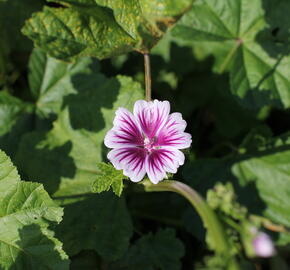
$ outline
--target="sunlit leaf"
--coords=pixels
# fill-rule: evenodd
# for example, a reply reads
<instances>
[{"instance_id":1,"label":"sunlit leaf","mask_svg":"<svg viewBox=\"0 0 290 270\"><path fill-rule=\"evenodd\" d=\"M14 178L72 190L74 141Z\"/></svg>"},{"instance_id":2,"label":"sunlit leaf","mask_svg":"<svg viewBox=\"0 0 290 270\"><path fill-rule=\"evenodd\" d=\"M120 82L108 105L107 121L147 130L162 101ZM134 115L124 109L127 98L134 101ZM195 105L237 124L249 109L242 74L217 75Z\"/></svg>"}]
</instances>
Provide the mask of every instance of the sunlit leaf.
<instances>
[{"instance_id":1,"label":"sunlit leaf","mask_svg":"<svg viewBox=\"0 0 290 270\"><path fill-rule=\"evenodd\" d=\"M119 170L117 170L110 164L103 163L99 163L98 166L98 170L99 168L100 172L96 177L96 179L93 184L93 191L97 193L101 193L101 192L110 190L111 187L113 191L117 196L120 196L122 192L123 188L123 179L126 178L123 174L123 172Z\"/></svg>"},{"instance_id":2,"label":"sunlit leaf","mask_svg":"<svg viewBox=\"0 0 290 270\"><path fill-rule=\"evenodd\" d=\"M61 222L63 212L62 208L58 207L49 196L41 184L21 181L16 169L4 152L0 151L0 193L1 197L0 206L0 247L1 251L0 258L0 269L23 269L24 267L28 269L52 269L61 270L68 269L69 264L67 256L62 249L62 243L54 237L53 232L48 229L49 224Z\"/></svg>"},{"instance_id":3,"label":"sunlit leaf","mask_svg":"<svg viewBox=\"0 0 290 270\"><path fill-rule=\"evenodd\" d=\"M290 205L290 175L289 164L290 152L287 146L279 151L275 151L275 149L263 152L258 156L254 156L240 162L233 166L233 172L243 186L254 184L257 190L258 195L264 203L264 207L263 211L266 216L276 222L290 227L289 209Z\"/></svg>"},{"instance_id":4,"label":"sunlit leaf","mask_svg":"<svg viewBox=\"0 0 290 270\"><path fill-rule=\"evenodd\" d=\"M284 34L289 30L289 23L280 23L285 21L286 12L280 14L278 10L290 10L290 6L289 1L280 1L278 5L269 4L271 1L229 0L198 0L193 6L192 10L183 18L174 30L174 35L182 39L201 45L208 49L208 53L211 53L217 56L217 65L219 66L214 69L220 72L227 70L230 72L231 90L238 98L242 104L249 108L255 109L265 105L271 105L283 107L290 107L290 96L289 92L290 82L290 75L289 66L290 62L288 40L288 36ZM277 37L272 32L275 28L279 32Z\"/></svg>"},{"instance_id":5,"label":"sunlit leaf","mask_svg":"<svg viewBox=\"0 0 290 270\"><path fill-rule=\"evenodd\" d=\"M27 22L23 29L23 33L33 40L37 46L41 47L46 50L49 54L58 58L66 58L78 55L94 56L101 59L128 52L133 50L145 52L151 49L163 35L168 27L174 24L179 18L192 5L192 0L173 0L151 1L137 0L123 1L119 0L113 1L96 0L98 1L86 0L59 0L53 1L63 4L66 8L45 8L42 12L34 14Z\"/></svg>"}]
</instances>

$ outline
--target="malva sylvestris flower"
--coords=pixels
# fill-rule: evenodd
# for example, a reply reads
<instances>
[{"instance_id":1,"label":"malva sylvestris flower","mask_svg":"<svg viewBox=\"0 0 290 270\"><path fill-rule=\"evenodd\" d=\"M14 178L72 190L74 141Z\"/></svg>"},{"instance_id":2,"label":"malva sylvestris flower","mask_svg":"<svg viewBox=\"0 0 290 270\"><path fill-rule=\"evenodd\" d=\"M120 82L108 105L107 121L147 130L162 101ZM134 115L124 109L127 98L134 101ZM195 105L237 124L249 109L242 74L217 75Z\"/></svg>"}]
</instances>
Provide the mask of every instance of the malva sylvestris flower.
<instances>
[{"instance_id":1,"label":"malva sylvestris flower","mask_svg":"<svg viewBox=\"0 0 290 270\"><path fill-rule=\"evenodd\" d=\"M160 101L156 100L148 102L141 100L135 102L133 114L124 108L120 108L116 111L116 115L113 123L113 127L106 135L104 143L109 148L113 148L108 154L108 158L117 170L123 170L124 175L129 177L134 183L142 180L146 173L152 183L156 184L166 177L166 172L172 173L176 173L179 166L184 164L184 154L178 149L184 149L190 147L191 143L191 134L185 133L186 123L179 112L170 114L170 103L167 101Z\"/></svg>"}]
</instances>

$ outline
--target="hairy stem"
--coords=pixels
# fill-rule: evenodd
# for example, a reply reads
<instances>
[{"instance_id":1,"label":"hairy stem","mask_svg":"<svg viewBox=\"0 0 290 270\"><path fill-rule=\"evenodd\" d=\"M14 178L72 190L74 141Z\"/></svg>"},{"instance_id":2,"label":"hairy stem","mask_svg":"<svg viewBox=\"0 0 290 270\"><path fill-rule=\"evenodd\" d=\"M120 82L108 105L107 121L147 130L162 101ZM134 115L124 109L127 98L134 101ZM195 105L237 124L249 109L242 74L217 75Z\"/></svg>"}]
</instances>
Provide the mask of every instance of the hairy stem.
<instances>
[{"instance_id":1,"label":"hairy stem","mask_svg":"<svg viewBox=\"0 0 290 270\"><path fill-rule=\"evenodd\" d=\"M148 53L144 53L144 58L145 76L145 81L146 97L146 101L151 101L151 94L152 90L151 85L151 74L150 59L150 55Z\"/></svg>"},{"instance_id":2,"label":"hairy stem","mask_svg":"<svg viewBox=\"0 0 290 270\"><path fill-rule=\"evenodd\" d=\"M229 256L228 270L238 270L239 267L233 256L230 256L231 250L230 244L227 236L222 225L214 212L208 205L205 201L197 192L187 185L178 181L168 180L159 183L155 185L149 182L144 182L145 190L149 192L168 191L177 193L186 198L197 211L213 240L213 247L217 253Z\"/></svg>"}]
</instances>

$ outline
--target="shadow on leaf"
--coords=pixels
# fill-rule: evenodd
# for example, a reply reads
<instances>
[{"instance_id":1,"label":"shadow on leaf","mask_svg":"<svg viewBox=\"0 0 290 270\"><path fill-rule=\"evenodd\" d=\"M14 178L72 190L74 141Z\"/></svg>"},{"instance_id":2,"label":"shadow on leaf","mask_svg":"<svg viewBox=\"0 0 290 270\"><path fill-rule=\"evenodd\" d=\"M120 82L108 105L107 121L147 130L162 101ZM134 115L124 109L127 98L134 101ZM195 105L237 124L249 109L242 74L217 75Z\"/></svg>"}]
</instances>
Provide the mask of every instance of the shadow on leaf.
<instances>
[{"instance_id":1,"label":"shadow on leaf","mask_svg":"<svg viewBox=\"0 0 290 270\"><path fill-rule=\"evenodd\" d=\"M100 74L79 74L72 77L72 82L77 93L69 95L64 98L63 107L67 106L69 110L70 120L71 124L74 129L83 129L94 132L97 132L101 130L105 127L104 119L102 113L102 108L113 109L113 104L117 97L120 89L120 84L118 80L113 78L112 79L108 79L104 76Z\"/></svg>"},{"instance_id":2,"label":"shadow on leaf","mask_svg":"<svg viewBox=\"0 0 290 270\"><path fill-rule=\"evenodd\" d=\"M19 231L20 240L15 243L19 248L16 258L13 258L14 262L8 270L25 269L33 270L44 269L65 270L69 269L69 261L64 254L60 249L60 242L51 236L46 235L39 225L33 224L22 227ZM59 255L61 251L62 255Z\"/></svg>"},{"instance_id":3,"label":"shadow on leaf","mask_svg":"<svg viewBox=\"0 0 290 270\"><path fill-rule=\"evenodd\" d=\"M24 135L16 159L16 163L21 173L22 173L31 181L37 181L43 183L47 191L51 194L58 190L59 185L62 177L69 178L73 178L76 171L76 167L73 159L69 155L72 148L72 143L69 141L65 143L61 146L53 147L43 144L45 137L43 133L33 132Z\"/></svg>"},{"instance_id":4,"label":"shadow on leaf","mask_svg":"<svg viewBox=\"0 0 290 270\"><path fill-rule=\"evenodd\" d=\"M290 46L289 44L290 40L289 36L290 32L290 23L288 14L290 13L290 4L288 0L283 0L276 2L269 0L262 0L262 4L266 14L265 18L268 26L259 33L256 37L256 41L261 44L264 49L270 56L278 59L279 57L288 55L290 52Z\"/></svg>"}]
</instances>

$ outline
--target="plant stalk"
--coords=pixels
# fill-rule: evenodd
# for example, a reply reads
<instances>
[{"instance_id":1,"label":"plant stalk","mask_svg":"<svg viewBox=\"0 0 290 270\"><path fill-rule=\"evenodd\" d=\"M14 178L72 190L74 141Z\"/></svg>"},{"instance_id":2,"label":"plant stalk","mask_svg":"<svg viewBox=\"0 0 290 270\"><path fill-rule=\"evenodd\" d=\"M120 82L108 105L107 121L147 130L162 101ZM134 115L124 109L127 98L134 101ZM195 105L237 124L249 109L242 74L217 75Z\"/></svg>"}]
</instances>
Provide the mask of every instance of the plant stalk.
<instances>
[{"instance_id":1,"label":"plant stalk","mask_svg":"<svg viewBox=\"0 0 290 270\"><path fill-rule=\"evenodd\" d=\"M145 76L145 91L146 101L151 101L152 84L151 75L150 57L151 56L147 53L144 53L144 58Z\"/></svg>"},{"instance_id":2,"label":"plant stalk","mask_svg":"<svg viewBox=\"0 0 290 270\"><path fill-rule=\"evenodd\" d=\"M201 218L205 226L209 232L213 240L214 240L212 244L215 251L219 254L223 254L230 257L231 249L227 236L222 225L218 219L215 213L208 205L205 201L197 192L187 185L178 181L169 180L163 181L155 185L148 181L148 182L143 183L146 191L151 192L159 192L165 191L174 192L179 194L187 199L196 210ZM240 269L233 255L228 262L228 270L238 270Z\"/></svg>"}]
</instances>

